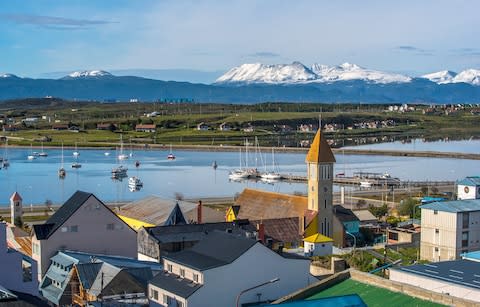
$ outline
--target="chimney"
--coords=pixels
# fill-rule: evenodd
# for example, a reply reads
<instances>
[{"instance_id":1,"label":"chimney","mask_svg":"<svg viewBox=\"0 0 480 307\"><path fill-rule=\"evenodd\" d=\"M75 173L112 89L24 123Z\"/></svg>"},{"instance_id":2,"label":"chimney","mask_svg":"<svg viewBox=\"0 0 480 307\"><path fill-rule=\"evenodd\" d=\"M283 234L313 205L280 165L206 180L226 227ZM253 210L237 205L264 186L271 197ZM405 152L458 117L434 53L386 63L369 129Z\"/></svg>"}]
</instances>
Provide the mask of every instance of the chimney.
<instances>
[{"instance_id":1,"label":"chimney","mask_svg":"<svg viewBox=\"0 0 480 307\"><path fill-rule=\"evenodd\" d=\"M202 224L202 201L200 200L198 201L197 210L197 222L198 224Z\"/></svg>"},{"instance_id":2,"label":"chimney","mask_svg":"<svg viewBox=\"0 0 480 307\"><path fill-rule=\"evenodd\" d=\"M259 240L264 244L266 243L265 238L265 231L263 222L259 222L261 223L257 224L258 240Z\"/></svg>"}]
</instances>

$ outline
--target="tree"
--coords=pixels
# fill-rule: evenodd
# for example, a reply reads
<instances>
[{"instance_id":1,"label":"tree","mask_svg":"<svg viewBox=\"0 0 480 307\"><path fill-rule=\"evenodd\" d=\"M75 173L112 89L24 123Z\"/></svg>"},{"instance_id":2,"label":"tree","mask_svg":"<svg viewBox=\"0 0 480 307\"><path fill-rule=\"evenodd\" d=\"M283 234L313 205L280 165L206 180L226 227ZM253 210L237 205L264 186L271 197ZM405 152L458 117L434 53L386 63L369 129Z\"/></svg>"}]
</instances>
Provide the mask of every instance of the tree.
<instances>
[{"instance_id":1,"label":"tree","mask_svg":"<svg viewBox=\"0 0 480 307\"><path fill-rule=\"evenodd\" d=\"M371 204L370 204L368 209L376 218L382 217L388 214L388 208L387 204L385 204L379 207L374 206Z\"/></svg>"},{"instance_id":2,"label":"tree","mask_svg":"<svg viewBox=\"0 0 480 307\"><path fill-rule=\"evenodd\" d=\"M398 211L400 215L407 215L410 217L415 218L419 218L420 216L420 211L415 208L420 204L419 201L413 198L406 198L408 199L403 199L400 203L399 208L398 206Z\"/></svg>"}]
</instances>

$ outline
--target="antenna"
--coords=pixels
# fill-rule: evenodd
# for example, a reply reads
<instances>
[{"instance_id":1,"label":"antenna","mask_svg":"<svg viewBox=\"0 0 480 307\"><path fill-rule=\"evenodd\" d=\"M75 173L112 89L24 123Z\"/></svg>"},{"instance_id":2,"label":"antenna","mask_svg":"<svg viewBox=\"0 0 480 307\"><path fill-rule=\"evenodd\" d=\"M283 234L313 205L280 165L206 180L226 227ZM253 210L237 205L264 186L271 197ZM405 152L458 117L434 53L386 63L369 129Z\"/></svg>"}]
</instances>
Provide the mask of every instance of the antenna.
<instances>
[{"instance_id":1,"label":"antenna","mask_svg":"<svg viewBox=\"0 0 480 307\"><path fill-rule=\"evenodd\" d=\"M321 112L319 115L319 129L321 132L322 128L322 125Z\"/></svg>"}]
</instances>

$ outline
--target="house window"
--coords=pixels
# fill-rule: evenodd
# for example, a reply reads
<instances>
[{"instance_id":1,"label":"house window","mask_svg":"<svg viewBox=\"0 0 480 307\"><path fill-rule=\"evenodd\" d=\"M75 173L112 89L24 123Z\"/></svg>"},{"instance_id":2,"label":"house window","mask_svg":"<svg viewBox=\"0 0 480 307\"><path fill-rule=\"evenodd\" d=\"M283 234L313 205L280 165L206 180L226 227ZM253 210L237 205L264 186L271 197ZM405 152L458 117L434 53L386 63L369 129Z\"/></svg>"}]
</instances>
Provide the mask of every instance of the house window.
<instances>
[{"instance_id":1,"label":"house window","mask_svg":"<svg viewBox=\"0 0 480 307\"><path fill-rule=\"evenodd\" d=\"M439 250L439 248L437 247L435 247L435 252L438 252Z\"/></svg>"},{"instance_id":2,"label":"house window","mask_svg":"<svg viewBox=\"0 0 480 307\"><path fill-rule=\"evenodd\" d=\"M61 228L61 232L68 232L68 227L66 226L62 227Z\"/></svg>"},{"instance_id":3,"label":"house window","mask_svg":"<svg viewBox=\"0 0 480 307\"><path fill-rule=\"evenodd\" d=\"M168 296L165 294L163 294L163 302L164 304L168 304Z\"/></svg>"},{"instance_id":4,"label":"house window","mask_svg":"<svg viewBox=\"0 0 480 307\"><path fill-rule=\"evenodd\" d=\"M199 278L198 274L193 274L193 281L197 283L198 283L199 279Z\"/></svg>"},{"instance_id":5,"label":"house window","mask_svg":"<svg viewBox=\"0 0 480 307\"><path fill-rule=\"evenodd\" d=\"M438 210L434 210L434 215L437 215L438 214Z\"/></svg>"},{"instance_id":6,"label":"house window","mask_svg":"<svg viewBox=\"0 0 480 307\"><path fill-rule=\"evenodd\" d=\"M466 232L462 232L462 247L468 247L469 235L468 231Z\"/></svg>"},{"instance_id":7,"label":"house window","mask_svg":"<svg viewBox=\"0 0 480 307\"><path fill-rule=\"evenodd\" d=\"M167 270L168 272L172 272L172 265L170 264L167 265Z\"/></svg>"},{"instance_id":8,"label":"house window","mask_svg":"<svg viewBox=\"0 0 480 307\"><path fill-rule=\"evenodd\" d=\"M107 230L114 230L114 224L112 223L110 223L106 225Z\"/></svg>"},{"instance_id":9,"label":"house window","mask_svg":"<svg viewBox=\"0 0 480 307\"><path fill-rule=\"evenodd\" d=\"M185 276L185 270L184 269L180 269L180 275L183 279Z\"/></svg>"},{"instance_id":10,"label":"house window","mask_svg":"<svg viewBox=\"0 0 480 307\"><path fill-rule=\"evenodd\" d=\"M151 295L154 300L158 301L158 291L153 289L152 288L152 293Z\"/></svg>"},{"instance_id":11,"label":"house window","mask_svg":"<svg viewBox=\"0 0 480 307\"><path fill-rule=\"evenodd\" d=\"M439 229L435 229L435 234L439 234Z\"/></svg>"},{"instance_id":12,"label":"house window","mask_svg":"<svg viewBox=\"0 0 480 307\"><path fill-rule=\"evenodd\" d=\"M78 232L78 225L72 225L74 226L70 226L70 232Z\"/></svg>"},{"instance_id":13,"label":"house window","mask_svg":"<svg viewBox=\"0 0 480 307\"><path fill-rule=\"evenodd\" d=\"M178 300L176 300L177 307L183 307L184 306L183 302L182 302Z\"/></svg>"},{"instance_id":14,"label":"house window","mask_svg":"<svg viewBox=\"0 0 480 307\"><path fill-rule=\"evenodd\" d=\"M463 212L462 215L462 222L463 228L468 228L469 226L469 212Z\"/></svg>"}]
</instances>

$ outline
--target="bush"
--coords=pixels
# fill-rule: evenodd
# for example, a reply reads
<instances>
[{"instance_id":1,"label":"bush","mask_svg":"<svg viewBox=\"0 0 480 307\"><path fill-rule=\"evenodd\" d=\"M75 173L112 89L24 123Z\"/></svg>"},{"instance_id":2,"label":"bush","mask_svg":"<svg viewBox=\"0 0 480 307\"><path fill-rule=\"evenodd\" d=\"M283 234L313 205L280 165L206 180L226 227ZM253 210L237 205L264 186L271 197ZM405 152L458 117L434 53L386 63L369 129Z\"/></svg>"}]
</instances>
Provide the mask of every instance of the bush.
<instances>
[{"instance_id":1,"label":"bush","mask_svg":"<svg viewBox=\"0 0 480 307\"><path fill-rule=\"evenodd\" d=\"M388 214L388 208L387 204L385 204L379 207L374 206L370 204L368 209L376 218L382 217Z\"/></svg>"}]
</instances>

